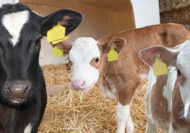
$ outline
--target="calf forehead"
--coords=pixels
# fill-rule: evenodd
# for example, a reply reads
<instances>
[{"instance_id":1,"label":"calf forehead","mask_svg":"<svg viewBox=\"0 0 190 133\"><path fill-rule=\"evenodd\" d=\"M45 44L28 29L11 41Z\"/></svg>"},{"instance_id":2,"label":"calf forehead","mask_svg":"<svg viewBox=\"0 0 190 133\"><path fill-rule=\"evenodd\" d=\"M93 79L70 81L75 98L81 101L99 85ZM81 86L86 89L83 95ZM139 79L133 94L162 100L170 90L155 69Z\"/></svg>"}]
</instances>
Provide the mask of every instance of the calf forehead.
<instances>
[{"instance_id":1,"label":"calf forehead","mask_svg":"<svg viewBox=\"0 0 190 133\"><path fill-rule=\"evenodd\" d=\"M79 38L74 42L71 50L69 54L70 60L73 62L85 61L89 61L90 63L91 59L92 59L96 57L100 57L100 49L99 51L97 40L96 42L93 38L87 37L83 37Z\"/></svg>"},{"instance_id":2,"label":"calf forehead","mask_svg":"<svg viewBox=\"0 0 190 133\"><path fill-rule=\"evenodd\" d=\"M29 18L29 14L30 14L28 10L22 10L24 11L19 11L11 13L10 13L3 15L2 20L2 24L8 32L10 36L9 40L12 44L14 46L16 45L21 35L21 31L23 28L25 23L26 24L28 22Z\"/></svg>"},{"instance_id":3,"label":"calf forehead","mask_svg":"<svg viewBox=\"0 0 190 133\"><path fill-rule=\"evenodd\" d=\"M4 6L0 8L0 44L5 48L10 47L8 48L13 47L17 45L22 45L22 44L27 47L26 43L27 44L35 39L36 39L37 35L40 35L40 29L42 17L41 17L34 13L25 5L19 3L17 4L12 4L2 5Z\"/></svg>"}]
</instances>

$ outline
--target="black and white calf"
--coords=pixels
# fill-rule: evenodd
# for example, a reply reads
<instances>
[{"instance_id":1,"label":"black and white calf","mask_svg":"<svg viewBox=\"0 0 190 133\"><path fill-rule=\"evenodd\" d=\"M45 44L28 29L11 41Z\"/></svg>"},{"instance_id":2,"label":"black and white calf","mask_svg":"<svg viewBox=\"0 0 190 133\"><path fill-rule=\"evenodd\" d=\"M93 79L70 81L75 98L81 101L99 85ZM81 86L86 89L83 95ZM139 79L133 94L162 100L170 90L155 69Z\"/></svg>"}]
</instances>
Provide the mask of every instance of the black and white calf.
<instances>
[{"instance_id":1,"label":"black and white calf","mask_svg":"<svg viewBox=\"0 0 190 133\"><path fill-rule=\"evenodd\" d=\"M42 71L39 65L39 54L40 50L41 38L46 35L48 30L50 29L59 22L61 25L66 27L66 36L77 27L81 23L82 17L80 13L71 10L65 9L60 10L52 14L45 17L39 16L33 12L26 6L19 3L17 4L11 4L3 5L0 9L0 133L36 133L44 112L46 105L47 98L46 91L45 83Z\"/></svg>"}]
</instances>

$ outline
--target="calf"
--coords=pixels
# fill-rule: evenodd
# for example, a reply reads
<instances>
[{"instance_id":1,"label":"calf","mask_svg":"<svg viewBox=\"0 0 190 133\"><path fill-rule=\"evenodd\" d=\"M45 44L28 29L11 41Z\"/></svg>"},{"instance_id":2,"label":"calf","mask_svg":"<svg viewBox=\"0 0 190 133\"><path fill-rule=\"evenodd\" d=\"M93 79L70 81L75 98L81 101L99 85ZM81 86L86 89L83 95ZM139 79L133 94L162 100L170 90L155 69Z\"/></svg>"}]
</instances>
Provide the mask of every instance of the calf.
<instances>
[{"instance_id":1,"label":"calf","mask_svg":"<svg viewBox=\"0 0 190 133\"><path fill-rule=\"evenodd\" d=\"M77 12L65 9L60 10L56 12L45 17L39 16L33 12L26 6L19 3L17 4L11 4L3 5L0 9L0 76L0 133L37 133L38 127L41 121L46 105L47 98L46 91L45 83L43 75L41 68L39 64L39 55L42 36L46 36L47 31L59 22L66 27L66 34L68 34L76 28L80 23L82 19L82 15ZM68 18L69 15L69 19L65 20L64 17Z\"/></svg>"},{"instance_id":2,"label":"calf","mask_svg":"<svg viewBox=\"0 0 190 133\"><path fill-rule=\"evenodd\" d=\"M72 85L74 89L83 89L83 88L87 91L95 84L105 93L109 96L113 97L117 96L119 102L117 106L117 109L118 133L124 133L126 125L128 133L132 133L134 129L130 114L130 106L137 87L141 84L141 78L139 74L145 73L147 69L144 64L140 62L138 55L139 50L146 47L157 44L166 46L171 47L181 43L190 38L190 34L183 26L176 24L168 23L170 24L164 24L151 26L139 29L135 29L113 34L112 34L97 41L92 38L80 38L75 41L69 53L69 57L73 65L72 68ZM107 58L107 54L113 47L117 52L120 58L116 61L108 62Z\"/></svg>"},{"instance_id":3,"label":"calf","mask_svg":"<svg viewBox=\"0 0 190 133\"><path fill-rule=\"evenodd\" d=\"M170 133L190 133L190 62L189 64L190 56L190 41L188 40L182 44L180 48L174 50L164 47L160 46L156 46L144 49L140 52L140 56L141 60L145 62L150 68L148 79L148 91L147 89L145 104L146 102L146 112L148 121L146 131L146 133L153 133L157 132L157 128L161 128L166 130ZM166 75L156 76L153 74L153 70L151 67L155 61L155 55L160 54L160 59L168 65L169 72Z\"/></svg>"}]
</instances>

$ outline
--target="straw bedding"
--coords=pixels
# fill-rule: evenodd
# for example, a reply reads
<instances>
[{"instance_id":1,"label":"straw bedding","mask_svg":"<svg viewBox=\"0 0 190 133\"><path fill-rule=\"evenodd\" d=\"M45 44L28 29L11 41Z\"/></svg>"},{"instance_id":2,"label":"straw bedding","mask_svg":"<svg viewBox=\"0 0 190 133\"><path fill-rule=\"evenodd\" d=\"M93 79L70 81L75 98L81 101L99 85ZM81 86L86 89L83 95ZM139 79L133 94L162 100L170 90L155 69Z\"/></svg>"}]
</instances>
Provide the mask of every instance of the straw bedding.
<instances>
[{"instance_id":1,"label":"straw bedding","mask_svg":"<svg viewBox=\"0 0 190 133\"><path fill-rule=\"evenodd\" d=\"M116 108L117 100L102 95L98 88L94 88L86 94L85 92L77 91L72 91L70 88L70 81L71 77L70 72L66 67L66 65L59 65L55 66L53 65L43 66L43 70L47 86L48 98L48 102L46 110L41 124L38 132L41 133L115 133L117 125L116 120L116 112L115 114ZM134 99L133 103L131 107L131 113L135 129L134 133L142 133L145 131L146 125L145 107L144 100L144 95L146 91L146 80L143 85L139 87Z\"/></svg>"}]
</instances>

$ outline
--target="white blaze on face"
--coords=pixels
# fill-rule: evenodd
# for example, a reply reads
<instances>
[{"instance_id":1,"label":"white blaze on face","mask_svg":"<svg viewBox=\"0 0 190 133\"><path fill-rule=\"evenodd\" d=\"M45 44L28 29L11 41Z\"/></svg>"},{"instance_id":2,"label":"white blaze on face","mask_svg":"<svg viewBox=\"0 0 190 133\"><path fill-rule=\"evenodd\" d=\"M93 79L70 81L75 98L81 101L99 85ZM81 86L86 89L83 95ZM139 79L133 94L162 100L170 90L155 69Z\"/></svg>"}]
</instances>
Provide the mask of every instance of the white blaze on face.
<instances>
[{"instance_id":1,"label":"white blaze on face","mask_svg":"<svg viewBox=\"0 0 190 133\"><path fill-rule=\"evenodd\" d=\"M29 19L29 11L25 10L26 11L20 11L8 14L5 14L2 19L2 23L3 25L9 33L11 36L10 41L12 42L13 48L16 45L20 37L20 33L25 23L27 23Z\"/></svg>"},{"instance_id":2,"label":"white blaze on face","mask_svg":"<svg viewBox=\"0 0 190 133\"><path fill-rule=\"evenodd\" d=\"M184 106L184 117L190 120L190 41L186 41L183 46L180 50L180 51L177 58L177 66L181 73L185 76L186 80L184 85L179 84L180 90L180 92Z\"/></svg>"},{"instance_id":3,"label":"white blaze on face","mask_svg":"<svg viewBox=\"0 0 190 133\"><path fill-rule=\"evenodd\" d=\"M84 87L86 90L86 91L97 82L99 76L99 72L98 69L97 69L90 64L90 63L92 59L97 57L100 58L100 51L98 47L98 42L93 39L94 38L86 37L80 37L82 38L78 38L73 44L72 48L69 53L69 57L72 63L73 63L72 70L72 81L78 80L82 81L81 80L85 82Z\"/></svg>"}]
</instances>

